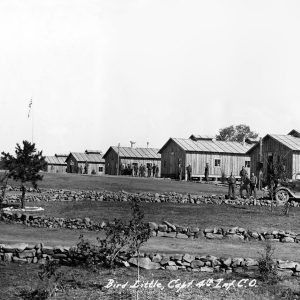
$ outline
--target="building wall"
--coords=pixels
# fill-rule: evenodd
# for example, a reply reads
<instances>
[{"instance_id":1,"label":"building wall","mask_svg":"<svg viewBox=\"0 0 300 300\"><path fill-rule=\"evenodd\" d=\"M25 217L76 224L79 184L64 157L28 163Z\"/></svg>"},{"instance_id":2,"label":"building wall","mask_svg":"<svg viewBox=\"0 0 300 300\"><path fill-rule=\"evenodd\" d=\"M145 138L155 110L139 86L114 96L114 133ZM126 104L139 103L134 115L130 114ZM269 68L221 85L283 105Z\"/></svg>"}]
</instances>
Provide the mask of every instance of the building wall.
<instances>
[{"instance_id":1,"label":"building wall","mask_svg":"<svg viewBox=\"0 0 300 300\"><path fill-rule=\"evenodd\" d=\"M86 163L84 162L79 162L71 155L67 161L67 172L70 173L78 173L80 174L82 169L82 173L84 173ZM93 174L93 170L95 171L95 175L101 175L105 174L105 163L100 163L88 162L88 167L87 174Z\"/></svg>"},{"instance_id":2,"label":"building wall","mask_svg":"<svg viewBox=\"0 0 300 300\"><path fill-rule=\"evenodd\" d=\"M299 158L293 156L293 152L287 147L283 145L276 140L270 137L266 137L268 138L263 139L262 146L262 168L265 179L266 180L268 165L268 157L272 155L273 157L273 163L277 163L279 158L281 158L286 167L287 178L292 178L293 173L300 171ZM250 153L251 159L251 171L258 175L260 162L260 148L258 144ZM293 158L297 159L295 162ZM297 162L298 159L298 164Z\"/></svg>"},{"instance_id":3,"label":"building wall","mask_svg":"<svg viewBox=\"0 0 300 300\"><path fill-rule=\"evenodd\" d=\"M183 175L184 177L184 172L186 165L185 166L186 155L185 151L182 150L174 141L170 141L166 147L165 147L161 153L161 177L175 178L178 179L179 177L179 160L181 160L183 171Z\"/></svg>"},{"instance_id":4,"label":"building wall","mask_svg":"<svg viewBox=\"0 0 300 300\"><path fill-rule=\"evenodd\" d=\"M46 171L46 172L53 173L66 173L67 171L67 165L61 165L51 164L47 164Z\"/></svg>"},{"instance_id":5,"label":"building wall","mask_svg":"<svg viewBox=\"0 0 300 300\"><path fill-rule=\"evenodd\" d=\"M245 155L226 154L220 153L187 153L186 158L186 165L191 165L192 169L192 175L204 175L206 163L208 163L209 167L209 176L221 176L223 172L226 176L230 176L231 172L236 176L239 176L240 171L244 165L249 175L250 169L246 165L246 161L248 161L248 166L250 163L250 157ZM216 160L219 160L220 164L216 166Z\"/></svg>"},{"instance_id":6,"label":"building wall","mask_svg":"<svg viewBox=\"0 0 300 300\"><path fill-rule=\"evenodd\" d=\"M105 158L105 174L112 175L117 175L117 163L118 157L117 153L113 150L111 149L107 154Z\"/></svg>"},{"instance_id":7,"label":"building wall","mask_svg":"<svg viewBox=\"0 0 300 300\"><path fill-rule=\"evenodd\" d=\"M105 158L105 174L112 175L117 175L118 160L118 156L116 152L114 150L110 150L107 154ZM158 165L159 169L159 177L161 173L161 160L159 159L150 159L130 158L120 158L120 160L119 167L122 164L128 165L128 164L132 165L136 163L137 163L139 167L141 164L147 165L149 162L152 166L153 164Z\"/></svg>"},{"instance_id":8,"label":"building wall","mask_svg":"<svg viewBox=\"0 0 300 300\"><path fill-rule=\"evenodd\" d=\"M295 153L294 151L293 156L293 169L292 171L294 176L296 173L300 173L300 153Z\"/></svg>"}]
</instances>

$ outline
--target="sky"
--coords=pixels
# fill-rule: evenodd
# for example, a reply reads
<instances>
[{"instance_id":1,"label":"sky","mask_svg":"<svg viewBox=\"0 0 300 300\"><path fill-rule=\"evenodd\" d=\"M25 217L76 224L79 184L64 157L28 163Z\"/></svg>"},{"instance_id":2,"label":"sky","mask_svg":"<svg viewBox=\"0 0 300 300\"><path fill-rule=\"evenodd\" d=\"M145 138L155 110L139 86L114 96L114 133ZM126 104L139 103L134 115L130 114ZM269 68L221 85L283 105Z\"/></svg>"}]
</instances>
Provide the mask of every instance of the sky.
<instances>
[{"instance_id":1,"label":"sky","mask_svg":"<svg viewBox=\"0 0 300 300\"><path fill-rule=\"evenodd\" d=\"M170 137L187 138L192 134L216 135L219 129L230 125L247 124L262 137L268 133L286 134L292 129L300 129L299 115L300 101L300 1L254 0L249 1L203 0L31 0L0 0L0 119L0 151L13 152L16 144L26 140L35 142L38 150L42 150L45 155L84 151L89 148L105 151L112 145L130 146L130 141L136 141L135 147L152 147L161 148ZM29 104L32 97L32 107L28 118Z\"/></svg>"}]
</instances>

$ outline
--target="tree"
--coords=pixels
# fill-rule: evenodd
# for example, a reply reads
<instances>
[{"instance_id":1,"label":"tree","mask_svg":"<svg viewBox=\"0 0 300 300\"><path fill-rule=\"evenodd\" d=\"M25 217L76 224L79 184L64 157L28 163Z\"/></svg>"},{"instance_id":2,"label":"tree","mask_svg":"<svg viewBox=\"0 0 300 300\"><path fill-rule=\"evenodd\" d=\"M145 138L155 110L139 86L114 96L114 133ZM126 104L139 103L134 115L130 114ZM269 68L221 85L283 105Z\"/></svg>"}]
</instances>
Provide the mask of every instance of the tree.
<instances>
[{"instance_id":1,"label":"tree","mask_svg":"<svg viewBox=\"0 0 300 300\"><path fill-rule=\"evenodd\" d=\"M32 185L35 189L37 186L37 182L43 179L43 176L38 172L44 169L46 163L45 161L45 157L42 156L42 151L38 152L37 151L34 144L27 141L23 141L23 148L18 144L16 145L15 152L15 157L9 153L2 152L2 159L5 169L8 170L8 177L13 179L17 181L21 181L21 189L22 193L21 200L21 207L24 208L25 206L25 196L26 190L25 183L30 181Z\"/></svg>"},{"instance_id":2,"label":"tree","mask_svg":"<svg viewBox=\"0 0 300 300\"><path fill-rule=\"evenodd\" d=\"M251 130L249 126L244 124L240 124L235 126L233 125L223 128L219 130L219 134L216 137L217 140L224 141L232 141L243 142L244 139L249 138L254 138L254 139L258 137L258 133L251 131Z\"/></svg>"},{"instance_id":3,"label":"tree","mask_svg":"<svg viewBox=\"0 0 300 300\"><path fill-rule=\"evenodd\" d=\"M6 190L8 179L8 172L6 171L2 173L1 172L0 177L1 190L0 199L0 208L5 198Z\"/></svg>"}]
</instances>

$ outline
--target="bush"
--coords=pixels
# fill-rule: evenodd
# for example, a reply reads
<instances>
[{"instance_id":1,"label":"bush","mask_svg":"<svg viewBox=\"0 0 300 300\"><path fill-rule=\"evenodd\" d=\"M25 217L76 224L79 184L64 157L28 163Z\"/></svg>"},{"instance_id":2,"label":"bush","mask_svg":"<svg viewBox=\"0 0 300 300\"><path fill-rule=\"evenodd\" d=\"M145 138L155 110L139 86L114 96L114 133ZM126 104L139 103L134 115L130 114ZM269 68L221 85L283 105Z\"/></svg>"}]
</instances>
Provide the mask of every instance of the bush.
<instances>
[{"instance_id":1,"label":"bush","mask_svg":"<svg viewBox=\"0 0 300 300\"><path fill-rule=\"evenodd\" d=\"M80 241L77 245L77 259L79 258L85 264L89 266L97 266L97 265L111 268L122 262L122 260L126 259L135 254L138 254L141 246L143 244L150 238L151 232L149 225L143 222L144 214L140 207L140 199L134 196L131 200L132 217L128 224L119 219L115 219L114 222L110 222L104 227L105 237L104 239L97 238L98 245L94 245L88 240L84 239L83 235L80 236Z\"/></svg>"},{"instance_id":2,"label":"bush","mask_svg":"<svg viewBox=\"0 0 300 300\"><path fill-rule=\"evenodd\" d=\"M18 296L25 300L45 300L51 297L56 295L57 291L64 289L62 281L64 274L58 271L59 267L59 263L54 260L50 260L47 258L45 264L40 265L40 272L38 272L39 281L36 283L37 287L29 289L22 289L18 294Z\"/></svg>"},{"instance_id":3,"label":"bush","mask_svg":"<svg viewBox=\"0 0 300 300\"><path fill-rule=\"evenodd\" d=\"M277 267L276 261L273 260L273 256L275 249L270 243L266 243L264 250L261 254L260 252L260 257L258 261L258 264L260 276L262 281L273 284L277 282L278 280Z\"/></svg>"}]
</instances>

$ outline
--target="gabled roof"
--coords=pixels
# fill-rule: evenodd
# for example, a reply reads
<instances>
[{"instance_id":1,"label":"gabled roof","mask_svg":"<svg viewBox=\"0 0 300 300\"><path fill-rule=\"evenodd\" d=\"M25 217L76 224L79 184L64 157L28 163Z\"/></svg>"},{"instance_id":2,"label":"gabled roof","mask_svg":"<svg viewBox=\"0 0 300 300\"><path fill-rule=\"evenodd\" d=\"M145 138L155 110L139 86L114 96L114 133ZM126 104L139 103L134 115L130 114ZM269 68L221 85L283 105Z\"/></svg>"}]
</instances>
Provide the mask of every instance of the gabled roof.
<instances>
[{"instance_id":1,"label":"gabled roof","mask_svg":"<svg viewBox=\"0 0 300 300\"><path fill-rule=\"evenodd\" d=\"M291 135L295 137L300 138L300 132L294 129L292 130L287 134L290 135Z\"/></svg>"},{"instance_id":2,"label":"gabled roof","mask_svg":"<svg viewBox=\"0 0 300 300\"><path fill-rule=\"evenodd\" d=\"M203 135L195 135L193 134L188 138L195 141L200 140L212 140L216 138L214 136L206 135L201 134Z\"/></svg>"},{"instance_id":3,"label":"gabled roof","mask_svg":"<svg viewBox=\"0 0 300 300\"><path fill-rule=\"evenodd\" d=\"M47 156L46 155L45 160L47 164L62 165L67 165L66 161L66 157L64 156L58 156L54 155L56 156Z\"/></svg>"},{"instance_id":4,"label":"gabled roof","mask_svg":"<svg viewBox=\"0 0 300 300\"><path fill-rule=\"evenodd\" d=\"M71 155L74 157L77 162L86 163L84 162L91 163L105 163L105 161L102 156L101 154L89 154L85 153L71 152L66 160L68 160Z\"/></svg>"},{"instance_id":5,"label":"gabled roof","mask_svg":"<svg viewBox=\"0 0 300 300\"><path fill-rule=\"evenodd\" d=\"M300 151L300 138L288 134L288 135L269 134L267 134L262 140L263 143L266 138L271 138L275 140L288 148L293 151ZM250 152L258 146L260 144L257 144L252 148L247 152Z\"/></svg>"},{"instance_id":6,"label":"gabled roof","mask_svg":"<svg viewBox=\"0 0 300 300\"><path fill-rule=\"evenodd\" d=\"M291 150L296 151L300 151L300 138L295 137L291 135L276 135L270 134L269 136L275 139L279 142L291 149Z\"/></svg>"},{"instance_id":7,"label":"gabled roof","mask_svg":"<svg viewBox=\"0 0 300 300\"><path fill-rule=\"evenodd\" d=\"M253 146L246 144L244 145L238 142L224 141L206 140L202 140L194 141L190 139L176 138L170 138L167 142L159 151L160 154L165 147L166 147L169 142L173 141L186 152L210 152L217 153L240 154L244 154Z\"/></svg>"},{"instance_id":8,"label":"gabled roof","mask_svg":"<svg viewBox=\"0 0 300 300\"><path fill-rule=\"evenodd\" d=\"M155 148L144 148L124 147L119 147L118 151L118 146L111 146L104 155L104 159L110 150L114 151L118 153L119 150L119 158L128 158L147 159L159 159L162 157L161 156L158 152L159 149Z\"/></svg>"}]
</instances>

